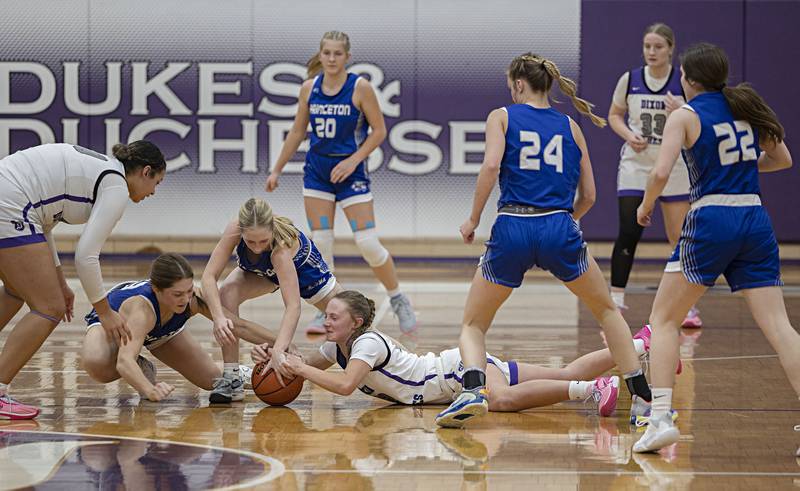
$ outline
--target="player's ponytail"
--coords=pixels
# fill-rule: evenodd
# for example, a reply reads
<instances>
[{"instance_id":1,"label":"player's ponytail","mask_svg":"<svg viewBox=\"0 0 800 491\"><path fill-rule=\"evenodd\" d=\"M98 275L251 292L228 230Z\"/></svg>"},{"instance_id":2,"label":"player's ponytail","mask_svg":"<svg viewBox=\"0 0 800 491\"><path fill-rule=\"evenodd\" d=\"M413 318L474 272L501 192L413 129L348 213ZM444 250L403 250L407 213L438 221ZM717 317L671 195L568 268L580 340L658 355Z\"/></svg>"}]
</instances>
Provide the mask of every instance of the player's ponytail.
<instances>
[{"instance_id":1,"label":"player's ponytail","mask_svg":"<svg viewBox=\"0 0 800 491\"><path fill-rule=\"evenodd\" d=\"M307 67L307 79L312 79L313 78L322 71L322 64L319 57L321 52L317 52L309 59L306 65Z\"/></svg>"},{"instance_id":2,"label":"player's ponytail","mask_svg":"<svg viewBox=\"0 0 800 491\"><path fill-rule=\"evenodd\" d=\"M152 262L149 277L151 285L159 290L163 290L171 287L180 280L194 277L193 270L188 262L182 255L175 253L166 253L160 255Z\"/></svg>"},{"instance_id":3,"label":"player's ponytail","mask_svg":"<svg viewBox=\"0 0 800 491\"><path fill-rule=\"evenodd\" d=\"M270 206L266 201L256 198L250 198L240 207L238 218L238 224L241 229L247 229L257 227L263 227L269 229L274 236L269 248L274 250L277 247L290 247L294 245L299 237L298 231L291 221L285 217L275 216Z\"/></svg>"},{"instance_id":4,"label":"player's ponytail","mask_svg":"<svg viewBox=\"0 0 800 491\"><path fill-rule=\"evenodd\" d=\"M601 128L606 126L607 123L605 119L592 113L593 104L577 96L577 84L571 79L562 76L557 66L550 60L544 59L542 64L549 76L554 80L558 82L561 92L570 98L574 107L582 114L589 117L594 125Z\"/></svg>"},{"instance_id":5,"label":"player's ponytail","mask_svg":"<svg viewBox=\"0 0 800 491\"><path fill-rule=\"evenodd\" d=\"M724 50L710 43L700 43L690 46L681 56L681 64L684 71L685 79L691 83L698 83L707 91L720 91L725 96L735 120L746 120L758 133L760 138L770 139L778 143L783 141L785 134L784 130L775 113L759 94L746 82L733 87L727 87L729 65L728 58Z\"/></svg>"},{"instance_id":6,"label":"player's ponytail","mask_svg":"<svg viewBox=\"0 0 800 491\"><path fill-rule=\"evenodd\" d=\"M344 44L346 54L350 52L350 42L349 37L346 33L339 31L327 31L323 36L320 42L320 49L308 61L306 65L307 67L307 78L309 79L313 78L322 71L322 63L320 59L320 55L323 44L325 40L342 41Z\"/></svg>"},{"instance_id":7,"label":"player's ponytail","mask_svg":"<svg viewBox=\"0 0 800 491\"><path fill-rule=\"evenodd\" d=\"M593 104L577 96L577 85L573 80L562 76L557 66L550 60L529 52L514 58L509 66L508 74L511 81L519 79L525 80L534 92L549 93L554 80L558 83L560 90L571 99L573 104L578 111L591 119L592 123L599 127L603 127L607 124L605 119L592 113Z\"/></svg>"},{"instance_id":8,"label":"player's ponytail","mask_svg":"<svg viewBox=\"0 0 800 491\"><path fill-rule=\"evenodd\" d=\"M117 143L112 148L112 155L124 165L126 175L130 175L138 169L148 166L151 168L151 177L166 170L166 164L164 156L158 147L154 144L145 140L139 140L127 144Z\"/></svg>"}]
</instances>

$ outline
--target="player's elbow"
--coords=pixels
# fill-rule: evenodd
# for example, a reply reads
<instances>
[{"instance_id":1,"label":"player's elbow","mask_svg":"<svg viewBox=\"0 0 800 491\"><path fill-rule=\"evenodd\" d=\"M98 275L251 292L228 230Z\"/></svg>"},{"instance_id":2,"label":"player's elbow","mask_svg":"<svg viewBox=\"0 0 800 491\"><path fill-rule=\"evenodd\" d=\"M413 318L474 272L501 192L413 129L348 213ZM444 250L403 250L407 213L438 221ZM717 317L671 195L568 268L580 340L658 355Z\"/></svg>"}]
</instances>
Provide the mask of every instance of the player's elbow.
<instances>
[{"instance_id":1,"label":"player's elbow","mask_svg":"<svg viewBox=\"0 0 800 491\"><path fill-rule=\"evenodd\" d=\"M351 395L356 389L357 384L353 383L348 380L346 380L338 384L335 391L338 395L347 396Z\"/></svg>"},{"instance_id":2,"label":"player's elbow","mask_svg":"<svg viewBox=\"0 0 800 491\"><path fill-rule=\"evenodd\" d=\"M384 142L387 136L387 130L385 124L380 126L372 129L371 135L377 140L377 144L379 145Z\"/></svg>"},{"instance_id":3,"label":"player's elbow","mask_svg":"<svg viewBox=\"0 0 800 491\"><path fill-rule=\"evenodd\" d=\"M595 188L590 190L582 191L579 196L578 200L584 205L590 209L596 202L596 192Z\"/></svg>"},{"instance_id":4,"label":"player's elbow","mask_svg":"<svg viewBox=\"0 0 800 491\"><path fill-rule=\"evenodd\" d=\"M658 183L666 183L670 176L671 170L661 167L656 167L653 171L653 176L654 180Z\"/></svg>"}]
</instances>

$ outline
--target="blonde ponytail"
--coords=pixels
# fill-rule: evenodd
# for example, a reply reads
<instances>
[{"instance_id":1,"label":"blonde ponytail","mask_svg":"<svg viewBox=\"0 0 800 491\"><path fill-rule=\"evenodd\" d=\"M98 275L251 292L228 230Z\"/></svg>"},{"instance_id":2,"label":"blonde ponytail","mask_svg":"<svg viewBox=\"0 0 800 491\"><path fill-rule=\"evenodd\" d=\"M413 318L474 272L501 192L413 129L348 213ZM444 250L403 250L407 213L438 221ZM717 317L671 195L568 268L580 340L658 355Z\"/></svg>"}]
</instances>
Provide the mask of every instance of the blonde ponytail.
<instances>
[{"instance_id":1,"label":"blonde ponytail","mask_svg":"<svg viewBox=\"0 0 800 491\"><path fill-rule=\"evenodd\" d=\"M593 124L601 128L605 127L607 123L605 119L592 113L593 104L577 96L577 84L571 79L562 76L557 66L551 60L543 59L543 67L551 78L558 83L561 92L571 99L574 107L582 114L589 117Z\"/></svg>"}]
</instances>

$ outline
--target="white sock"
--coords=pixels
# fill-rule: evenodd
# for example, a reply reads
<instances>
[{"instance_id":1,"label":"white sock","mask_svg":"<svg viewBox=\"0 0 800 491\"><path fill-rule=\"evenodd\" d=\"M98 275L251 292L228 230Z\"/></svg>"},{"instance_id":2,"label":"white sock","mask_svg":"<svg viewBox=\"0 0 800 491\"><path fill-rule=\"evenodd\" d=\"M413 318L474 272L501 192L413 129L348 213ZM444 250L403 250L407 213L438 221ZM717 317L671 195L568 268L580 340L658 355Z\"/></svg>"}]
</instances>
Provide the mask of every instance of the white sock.
<instances>
[{"instance_id":1,"label":"white sock","mask_svg":"<svg viewBox=\"0 0 800 491\"><path fill-rule=\"evenodd\" d=\"M625 292L623 291L611 291L611 295L612 299L617 306L619 307L623 307L625 306L624 302Z\"/></svg>"},{"instance_id":2,"label":"white sock","mask_svg":"<svg viewBox=\"0 0 800 491\"><path fill-rule=\"evenodd\" d=\"M645 345L644 340L640 339L633 339L633 342L636 353L640 356L644 354L645 352Z\"/></svg>"},{"instance_id":3,"label":"white sock","mask_svg":"<svg viewBox=\"0 0 800 491\"><path fill-rule=\"evenodd\" d=\"M234 376L234 375L238 376L239 374L239 364L237 363L224 363L223 366L223 375L228 376Z\"/></svg>"},{"instance_id":4,"label":"white sock","mask_svg":"<svg viewBox=\"0 0 800 491\"><path fill-rule=\"evenodd\" d=\"M0 383L0 396L3 396L7 394L8 388L8 384L2 383Z\"/></svg>"},{"instance_id":5,"label":"white sock","mask_svg":"<svg viewBox=\"0 0 800 491\"><path fill-rule=\"evenodd\" d=\"M570 400L581 400L585 399L590 395L596 382L593 381L570 381L569 385L568 394Z\"/></svg>"},{"instance_id":6,"label":"white sock","mask_svg":"<svg viewBox=\"0 0 800 491\"><path fill-rule=\"evenodd\" d=\"M652 398L651 419L655 419L669 412L671 408L671 401L673 389L655 388L652 391Z\"/></svg>"},{"instance_id":7,"label":"white sock","mask_svg":"<svg viewBox=\"0 0 800 491\"><path fill-rule=\"evenodd\" d=\"M387 295L391 298L393 298L401 294L401 291L399 285L397 288L389 290L388 288L387 291Z\"/></svg>"}]
</instances>

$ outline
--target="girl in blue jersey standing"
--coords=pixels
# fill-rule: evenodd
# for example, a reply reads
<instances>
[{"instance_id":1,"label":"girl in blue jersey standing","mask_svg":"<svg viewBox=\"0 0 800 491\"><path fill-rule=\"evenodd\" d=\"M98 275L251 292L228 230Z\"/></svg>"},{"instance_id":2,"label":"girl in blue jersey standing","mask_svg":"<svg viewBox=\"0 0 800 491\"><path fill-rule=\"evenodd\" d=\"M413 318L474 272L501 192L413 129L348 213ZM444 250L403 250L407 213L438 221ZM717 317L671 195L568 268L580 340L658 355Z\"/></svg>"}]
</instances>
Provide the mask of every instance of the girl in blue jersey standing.
<instances>
[{"instance_id":1,"label":"girl in blue jersey standing","mask_svg":"<svg viewBox=\"0 0 800 491\"><path fill-rule=\"evenodd\" d=\"M123 282L110 290L107 297L110 308L122 316L131 333L130 339L122 345L103 331L103 321L94 309L85 318L88 326L81 353L81 364L90 376L98 382L108 383L121 378L154 403L165 398L175 389L167 382L157 382L155 365L140 354L142 347L147 348L156 358L177 371L198 387L211 391L224 382L220 368L190 334L184 330L186 322L197 313L211 319L209 308L195 290L193 270L185 258L178 254L166 253L153 260L148 280ZM274 343L275 336L265 328L226 312L237 336L255 343ZM210 402L231 402L230 398L222 400L212 397Z\"/></svg>"},{"instance_id":2,"label":"girl in blue jersey standing","mask_svg":"<svg viewBox=\"0 0 800 491\"><path fill-rule=\"evenodd\" d=\"M617 186L619 217L619 229L611 260L611 296L620 309L626 309L624 295L643 228L637 222L636 211L643 198L648 176L655 164L667 116L685 102L680 81L680 72L672 66L675 36L671 28L664 23L655 23L646 29L643 38L643 54L646 64L623 74L617 83L609 111L608 122L613 131L625 141L620 153ZM680 163L674 166L666 187L659 198L669 244L674 248L680 236L681 226L689 207L689 179L687 170L679 157ZM702 327L698 310L692 307L684 320L684 327Z\"/></svg>"},{"instance_id":3,"label":"girl in blue jersey standing","mask_svg":"<svg viewBox=\"0 0 800 491\"><path fill-rule=\"evenodd\" d=\"M782 295L778 244L767 213L761 205L758 173L776 171L792 167L791 156L784 142L784 131L774 112L747 83L727 88L728 60L723 50L711 44L701 43L688 48L681 58L682 86L689 102L669 117L657 163L650 175L644 199L638 210L638 222L648 227L654 205L682 148L691 181L691 209L686 218L679 243L662 278L650 315L653 332L651 357L653 381L653 400L650 424L645 434L632 448L637 452L655 451L678 441L679 432L667 414L670 409L674 376L668 368L679 356L678 332L683 315L723 273L733 291L741 290L755 320L775 350L794 390L800 397L800 336L789 323Z\"/></svg>"},{"instance_id":4,"label":"girl in blue jersey standing","mask_svg":"<svg viewBox=\"0 0 800 491\"><path fill-rule=\"evenodd\" d=\"M606 121L591 113L591 105L576 96L577 88L573 81L562 76L554 62L530 53L514 58L508 70L508 84L514 104L492 111L487 119L485 157L479 174L471 216L459 228L464 241L471 244L482 213L495 182L499 178L501 196L498 205L498 215L467 298L460 340L460 353L465 367L462 392L448 408L437 416L437 425L460 428L469 418L488 412L485 336L496 312L513 290L521 285L525 272L535 266L549 270L587 305L604 330L609 348L632 393L650 402L650 392L636 353L629 328L611 298L600 269L588 253L576 220L583 216L595 202L595 188L591 165L585 140L579 126L571 118L551 108L548 95L554 81L572 101L574 106L601 128Z\"/></svg>"},{"instance_id":5,"label":"girl in blue jersey standing","mask_svg":"<svg viewBox=\"0 0 800 491\"><path fill-rule=\"evenodd\" d=\"M400 290L393 259L378 239L366 159L386 137L386 125L375 93L368 81L346 70L346 65L350 59L350 41L346 33L331 30L323 35L319 52L310 59L308 65L308 79L303 84L300 91L297 114L265 187L269 193L277 188L279 175L306 137L308 124L311 124L310 148L306 155L303 196L312 239L333 271L334 216L337 202L341 205L353 232L356 245L373 272L386 289L394 311L404 332L412 331L416 325L416 317L409 300ZM324 313L319 312L308 329L308 333L323 333Z\"/></svg>"},{"instance_id":6,"label":"girl in blue jersey standing","mask_svg":"<svg viewBox=\"0 0 800 491\"><path fill-rule=\"evenodd\" d=\"M233 323L225 313L225 308L237 316L241 302L280 290L285 308L274 347L276 354L270 362L270 367L276 370L279 382L283 383L282 375L288 374L280 365L296 331L300 315L301 299L321 310L325 309L328 301L341 289L314 243L292 224L288 218L274 215L270 205L261 199L251 198L240 207L238 219L230 222L212 253L202 277L202 290L214 322L214 335L221 343L225 372L223 377L227 382L214 387L221 400L227 397L239 398L242 390L239 371L239 346ZM220 287L216 284L235 250L239 266L230 272Z\"/></svg>"}]
</instances>

